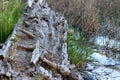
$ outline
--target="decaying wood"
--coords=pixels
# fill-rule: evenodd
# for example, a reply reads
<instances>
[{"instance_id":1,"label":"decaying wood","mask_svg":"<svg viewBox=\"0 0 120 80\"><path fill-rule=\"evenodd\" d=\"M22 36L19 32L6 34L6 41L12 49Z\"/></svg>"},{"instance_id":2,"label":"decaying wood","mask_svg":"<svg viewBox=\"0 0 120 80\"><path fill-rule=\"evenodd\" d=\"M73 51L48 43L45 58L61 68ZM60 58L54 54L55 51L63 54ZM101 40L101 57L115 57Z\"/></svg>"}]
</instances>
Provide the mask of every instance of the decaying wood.
<instances>
[{"instance_id":1,"label":"decaying wood","mask_svg":"<svg viewBox=\"0 0 120 80\"><path fill-rule=\"evenodd\" d=\"M41 74L45 76L47 80L48 79L51 80L52 78L52 74L46 70L42 67L40 65L39 70L41 73Z\"/></svg>"},{"instance_id":2,"label":"decaying wood","mask_svg":"<svg viewBox=\"0 0 120 80\"><path fill-rule=\"evenodd\" d=\"M36 64L36 63L39 59L39 58L42 54L43 53L39 50L41 50L40 45L40 43L38 39L36 43L36 48L34 50L32 54L31 63L32 64Z\"/></svg>"},{"instance_id":3,"label":"decaying wood","mask_svg":"<svg viewBox=\"0 0 120 80\"><path fill-rule=\"evenodd\" d=\"M30 24L30 22L28 21L24 21L24 22L28 27Z\"/></svg>"},{"instance_id":4,"label":"decaying wood","mask_svg":"<svg viewBox=\"0 0 120 80\"><path fill-rule=\"evenodd\" d=\"M33 59L32 58L31 63L36 64L36 63L39 59L40 57L40 61L41 60L46 63L51 67L55 69L57 71L59 71L57 72L61 74L65 77L68 77L75 80L84 80L81 78L81 74L80 76L79 72L77 76L79 77L73 76L75 74L72 70L71 72L70 70L67 66L60 64L62 65L58 64L57 64L48 60L45 58L42 57L44 56L40 56L40 52L37 50L35 49L39 49L38 48L34 49L36 50L32 52L34 52L32 57ZM40 69L42 75L44 73L44 76L48 78L50 78L47 80L51 79L49 80L52 80L51 74L47 74L49 73L45 70L44 69L43 67L40 67L41 71ZM38 46L38 45L37 44L37 46ZM35 53L36 53L36 54L35 55ZM44 54L43 53L43 55L44 55ZM46 72L44 72L44 71L45 71Z\"/></svg>"},{"instance_id":5,"label":"decaying wood","mask_svg":"<svg viewBox=\"0 0 120 80\"><path fill-rule=\"evenodd\" d=\"M35 49L35 45L32 45L28 44L30 45L24 44L22 44L18 43L17 46L22 48L26 50L34 50Z\"/></svg>"},{"instance_id":6,"label":"decaying wood","mask_svg":"<svg viewBox=\"0 0 120 80\"><path fill-rule=\"evenodd\" d=\"M41 60L46 63L50 66L54 68L60 72L61 74L68 75L70 74L70 72L69 68L68 68L64 65L57 64L48 60L45 58L40 57Z\"/></svg>"},{"instance_id":7,"label":"decaying wood","mask_svg":"<svg viewBox=\"0 0 120 80\"><path fill-rule=\"evenodd\" d=\"M66 41L67 35L66 26L67 28L67 22L63 16L62 17L57 13L51 10L45 2L45 0L28 0L28 3L26 8L25 9L26 11L22 14L28 14L22 16L22 21L18 21L18 23L14 29L12 34L11 36L4 45L0 51L1 52L0 55L4 62L1 61L2 65L0 65L0 71L2 70L2 72L0 72L0 76L2 75L5 75L9 77L9 79L18 80L23 80L23 78L18 78L20 77L24 75L24 76L26 79L25 80L33 80L35 79L30 79L32 77L31 76L26 73L29 73L30 72L33 78L35 73L42 74L44 80L65 80L63 79L72 80L83 80L79 72L74 71L68 68L70 68L71 67L70 62L68 59L67 49L67 45ZM56 74L50 69L52 68L56 71L59 76L53 76ZM7 69L4 69L5 67L6 66L2 64L7 64ZM14 40L16 39L16 36L18 40ZM33 65L31 67L31 64L35 64ZM44 65L47 64L48 66ZM10 77L11 75L12 77L12 78ZM6 58L6 61L4 61L5 60ZM38 67L40 68L35 68ZM18 74L13 74L16 73ZM12 60L11 58L12 56Z\"/></svg>"},{"instance_id":8,"label":"decaying wood","mask_svg":"<svg viewBox=\"0 0 120 80\"><path fill-rule=\"evenodd\" d=\"M9 50L12 44L14 39L15 39L16 35L17 31L16 33L18 26L19 28L20 21L23 19L21 18L20 18L17 25L15 27L12 33L12 34L8 39L6 43L6 45L4 45L0 54L1 59L2 58L6 57Z\"/></svg>"},{"instance_id":9,"label":"decaying wood","mask_svg":"<svg viewBox=\"0 0 120 80\"><path fill-rule=\"evenodd\" d=\"M51 67L55 68L61 75L62 73L62 76L67 77L71 78L69 79L79 80L83 80L80 74L78 72L77 74L77 78L75 75L76 73L72 71L68 70L70 69L64 65L57 64L48 60L45 58L40 57L41 60L46 63Z\"/></svg>"},{"instance_id":10,"label":"decaying wood","mask_svg":"<svg viewBox=\"0 0 120 80\"><path fill-rule=\"evenodd\" d=\"M30 32L20 28L19 29L17 29L21 31L30 37L31 38L35 38L35 35L34 35Z\"/></svg>"},{"instance_id":11,"label":"decaying wood","mask_svg":"<svg viewBox=\"0 0 120 80\"><path fill-rule=\"evenodd\" d=\"M51 72L47 72L49 71L47 70L43 67L41 67L40 65L39 70L44 77L44 79L51 80L61 80L61 76L57 77L53 77Z\"/></svg>"}]
</instances>

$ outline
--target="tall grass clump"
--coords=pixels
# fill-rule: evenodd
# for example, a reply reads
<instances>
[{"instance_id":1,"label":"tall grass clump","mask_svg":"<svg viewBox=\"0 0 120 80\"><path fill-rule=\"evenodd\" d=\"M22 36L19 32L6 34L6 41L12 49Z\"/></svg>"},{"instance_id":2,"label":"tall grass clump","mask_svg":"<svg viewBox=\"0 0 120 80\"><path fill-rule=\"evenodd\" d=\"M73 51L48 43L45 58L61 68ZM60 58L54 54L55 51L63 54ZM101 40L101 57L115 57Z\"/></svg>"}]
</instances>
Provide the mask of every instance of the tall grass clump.
<instances>
[{"instance_id":1,"label":"tall grass clump","mask_svg":"<svg viewBox=\"0 0 120 80\"><path fill-rule=\"evenodd\" d=\"M21 16L19 15L21 15L24 4L21 4L20 0L3 0L1 1L0 2L0 43L1 43L5 42L8 37L11 33L13 29L13 28L17 22L19 17Z\"/></svg>"},{"instance_id":2,"label":"tall grass clump","mask_svg":"<svg viewBox=\"0 0 120 80\"><path fill-rule=\"evenodd\" d=\"M68 54L70 59L70 61L71 63L76 65L77 67L81 67L86 63L91 61L90 57L89 57L93 52L93 50L88 46L89 44L87 39L81 34L77 31L70 28L68 30L67 45Z\"/></svg>"}]
</instances>

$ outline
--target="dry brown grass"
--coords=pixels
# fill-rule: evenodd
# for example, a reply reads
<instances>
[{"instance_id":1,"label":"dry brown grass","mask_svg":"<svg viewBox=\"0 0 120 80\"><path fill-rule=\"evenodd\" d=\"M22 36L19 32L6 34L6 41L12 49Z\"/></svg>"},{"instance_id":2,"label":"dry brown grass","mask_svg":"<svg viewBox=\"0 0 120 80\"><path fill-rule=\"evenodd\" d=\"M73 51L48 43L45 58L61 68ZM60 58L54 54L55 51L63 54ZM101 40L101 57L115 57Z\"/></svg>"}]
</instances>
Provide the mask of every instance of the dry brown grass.
<instances>
[{"instance_id":1,"label":"dry brown grass","mask_svg":"<svg viewBox=\"0 0 120 80\"><path fill-rule=\"evenodd\" d=\"M104 29L105 33L106 32L105 28L101 28L103 27L107 27L105 26L110 23L108 23L110 20L111 24L115 25L114 27L113 25L112 31L117 25L119 28L120 24L120 7L119 3L120 5L120 0L46 0L49 5L54 11L59 12L59 13L64 15L68 20L69 24L72 24L73 27L77 28L83 32L84 33L95 33L102 31L104 31L101 29ZM25 0L21 0L23 1Z\"/></svg>"},{"instance_id":2,"label":"dry brown grass","mask_svg":"<svg viewBox=\"0 0 120 80\"><path fill-rule=\"evenodd\" d=\"M99 30L98 19L98 14L96 6L97 7L98 0L83 0L84 2L83 1L84 7L83 6L84 9L83 13L84 19L83 17L84 22L83 25L85 26L81 26L82 30L83 31L88 33L91 32L89 33L94 33L98 31ZM79 24L79 23L78 22L78 24Z\"/></svg>"},{"instance_id":3,"label":"dry brown grass","mask_svg":"<svg viewBox=\"0 0 120 80\"><path fill-rule=\"evenodd\" d=\"M97 31L99 28L98 24L97 9L96 11L97 1L99 0L46 0L51 8L55 11L56 11L60 13L65 15L64 16L68 18L70 20L70 24L73 24L71 25L80 29L84 32L87 33L92 32L92 33Z\"/></svg>"}]
</instances>

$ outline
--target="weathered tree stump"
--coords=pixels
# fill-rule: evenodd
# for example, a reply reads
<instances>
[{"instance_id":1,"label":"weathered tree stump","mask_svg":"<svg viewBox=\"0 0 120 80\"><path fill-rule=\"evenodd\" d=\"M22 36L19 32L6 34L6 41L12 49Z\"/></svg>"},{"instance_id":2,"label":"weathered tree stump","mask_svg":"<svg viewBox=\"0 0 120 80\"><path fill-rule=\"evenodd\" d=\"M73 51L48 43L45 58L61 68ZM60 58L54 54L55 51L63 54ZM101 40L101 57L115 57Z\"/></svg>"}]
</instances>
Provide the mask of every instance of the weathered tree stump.
<instances>
[{"instance_id":1,"label":"weathered tree stump","mask_svg":"<svg viewBox=\"0 0 120 80\"><path fill-rule=\"evenodd\" d=\"M44 0L28 0L28 5L25 7L24 12L22 16L19 20L14 29L12 34L8 40L6 42L0 51L0 76L4 76L8 78L10 80L35 80L37 75L39 74L39 78L36 80L61 80L65 79L69 80L83 80L79 72L70 69L70 65L71 66L68 59L67 50L67 45L65 41L66 41L67 35L66 26L67 28L67 22L63 16L61 16L50 9Z\"/></svg>"}]
</instances>

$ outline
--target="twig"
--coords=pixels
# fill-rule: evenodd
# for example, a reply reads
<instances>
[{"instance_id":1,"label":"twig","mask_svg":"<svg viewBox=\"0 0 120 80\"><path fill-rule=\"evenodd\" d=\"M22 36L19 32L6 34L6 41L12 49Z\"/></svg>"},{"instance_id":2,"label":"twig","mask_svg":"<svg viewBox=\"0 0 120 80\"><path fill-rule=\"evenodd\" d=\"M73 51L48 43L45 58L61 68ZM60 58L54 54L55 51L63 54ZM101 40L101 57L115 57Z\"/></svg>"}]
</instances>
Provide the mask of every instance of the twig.
<instances>
[{"instance_id":1,"label":"twig","mask_svg":"<svg viewBox=\"0 0 120 80\"><path fill-rule=\"evenodd\" d=\"M50 61L45 58L40 57L41 60L46 63L50 66L57 70L59 73L66 77L68 77L72 79L73 80L83 80L80 74L76 74L78 75L78 77L72 76L77 73L72 73L74 72L70 71L68 67L64 65L60 65Z\"/></svg>"},{"instance_id":2,"label":"twig","mask_svg":"<svg viewBox=\"0 0 120 80\"><path fill-rule=\"evenodd\" d=\"M30 32L23 29L19 28L19 30L27 35L31 38L35 38L35 35L34 35Z\"/></svg>"},{"instance_id":3,"label":"twig","mask_svg":"<svg viewBox=\"0 0 120 80\"><path fill-rule=\"evenodd\" d=\"M17 43L17 46L25 49L26 50L31 50L35 49L35 45L29 45Z\"/></svg>"},{"instance_id":4,"label":"twig","mask_svg":"<svg viewBox=\"0 0 120 80\"><path fill-rule=\"evenodd\" d=\"M40 44L39 40L37 40L35 49L34 50L32 54L31 62L29 63L33 64L37 64L36 63L39 59L40 55L41 57L42 52L40 51L41 49L40 48Z\"/></svg>"}]
</instances>

